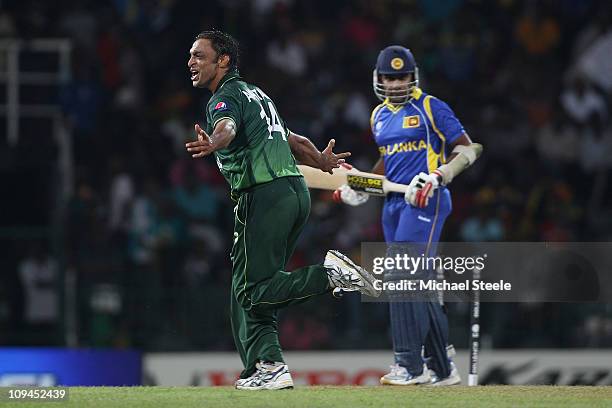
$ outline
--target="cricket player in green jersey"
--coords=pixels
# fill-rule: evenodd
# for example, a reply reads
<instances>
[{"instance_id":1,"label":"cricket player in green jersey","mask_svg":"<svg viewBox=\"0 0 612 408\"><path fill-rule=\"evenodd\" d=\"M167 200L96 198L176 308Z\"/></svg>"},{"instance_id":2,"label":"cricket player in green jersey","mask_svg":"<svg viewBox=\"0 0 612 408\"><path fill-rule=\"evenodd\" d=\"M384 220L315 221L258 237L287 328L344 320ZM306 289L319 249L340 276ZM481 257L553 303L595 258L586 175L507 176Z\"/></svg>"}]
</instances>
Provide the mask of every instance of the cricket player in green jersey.
<instances>
[{"instance_id":1,"label":"cricket player in green jersey","mask_svg":"<svg viewBox=\"0 0 612 408\"><path fill-rule=\"evenodd\" d=\"M351 153L333 153L334 139L320 152L309 139L291 132L280 117L273 101L259 88L243 81L238 72L238 43L228 34L218 31L206 31L198 34L191 48L188 64L193 87L208 88L213 94L207 105L205 129L195 124L197 140L185 145L195 159L214 153L219 169L229 184L235 207L234 239L232 248L231 323L235 343L245 368L236 383L236 388L252 390L293 388L293 381L283 358L279 341L277 316L279 309L334 290L357 291L372 296L378 295L372 285L373 277L338 251L328 250L323 264L307 266L290 272L284 270L308 217L310 209L310 196L302 175L296 167L296 161L332 173Z\"/></svg>"}]
</instances>

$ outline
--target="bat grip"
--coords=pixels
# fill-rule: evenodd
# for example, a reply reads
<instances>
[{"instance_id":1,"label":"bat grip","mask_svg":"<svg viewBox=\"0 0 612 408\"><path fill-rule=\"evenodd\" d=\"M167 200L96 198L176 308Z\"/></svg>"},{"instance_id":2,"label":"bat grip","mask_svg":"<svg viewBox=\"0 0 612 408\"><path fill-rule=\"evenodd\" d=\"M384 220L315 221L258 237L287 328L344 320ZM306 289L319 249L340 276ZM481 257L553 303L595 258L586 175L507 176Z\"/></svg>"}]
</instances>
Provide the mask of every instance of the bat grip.
<instances>
[{"instance_id":1,"label":"bat grip","mask_svg":"<svg viewBox=\"0 0 612 408\"><path fill-rule=\"evenodd\" d=\"M423 188L417 193L417 203L418 207L423 208L426 206L428 196L433 187L432 183L431 182L427 182Z\"/></svg>"}]
</instances>

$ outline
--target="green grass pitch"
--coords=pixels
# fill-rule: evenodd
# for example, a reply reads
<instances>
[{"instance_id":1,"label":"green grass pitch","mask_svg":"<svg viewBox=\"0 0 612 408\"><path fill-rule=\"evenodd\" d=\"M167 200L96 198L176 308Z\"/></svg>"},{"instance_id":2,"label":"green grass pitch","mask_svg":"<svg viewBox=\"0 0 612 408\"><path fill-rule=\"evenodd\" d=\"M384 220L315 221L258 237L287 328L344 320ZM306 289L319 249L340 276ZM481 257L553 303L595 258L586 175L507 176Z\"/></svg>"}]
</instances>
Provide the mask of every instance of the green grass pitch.
<instances>
[{"instance_id":1,"label":"green grass pitch","mask_svg":"<svg viewBox=\"0 0 612 408\"><path fill-rule=\"evenodd\" d=\"M461 386L440 388L376 386L364 387L338 386L319 386L315 387L299 387L293 390L269 391L239 391L229 387L80 387L70 388L68 401L45 404L38 402L0 402L0 408L11 407L57 407L61 406L82 407L122 407L126 408L167 407L240 407L244 408L257 407L327 407L334 408L349 407L353 408L368 407L403 407L412 406L437 407L612 407L612 386L593 387L541 386L487 386L473 387Z\"/></svg>"}]
</instances>

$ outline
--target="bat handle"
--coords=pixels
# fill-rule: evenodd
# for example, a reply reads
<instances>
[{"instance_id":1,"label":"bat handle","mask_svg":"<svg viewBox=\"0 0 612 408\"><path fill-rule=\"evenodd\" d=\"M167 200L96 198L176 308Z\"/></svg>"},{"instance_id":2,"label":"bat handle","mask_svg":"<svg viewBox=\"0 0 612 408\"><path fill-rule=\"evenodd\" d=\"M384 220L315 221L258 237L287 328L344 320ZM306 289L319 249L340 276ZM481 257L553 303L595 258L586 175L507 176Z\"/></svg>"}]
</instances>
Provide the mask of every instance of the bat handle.
<instances>
[{"instance_id":1,"label":"bat handle","mask_svg":"<svg viewBox=\"0 0 612 408\"><path fill-rule=\"evenodd\" d=\"M417 203L418 207L423 208L426 206L427 200L430 193L433 188L433 184L431 182L427 182L423 188L417 193Z\"/></svg>"}]
</instances>

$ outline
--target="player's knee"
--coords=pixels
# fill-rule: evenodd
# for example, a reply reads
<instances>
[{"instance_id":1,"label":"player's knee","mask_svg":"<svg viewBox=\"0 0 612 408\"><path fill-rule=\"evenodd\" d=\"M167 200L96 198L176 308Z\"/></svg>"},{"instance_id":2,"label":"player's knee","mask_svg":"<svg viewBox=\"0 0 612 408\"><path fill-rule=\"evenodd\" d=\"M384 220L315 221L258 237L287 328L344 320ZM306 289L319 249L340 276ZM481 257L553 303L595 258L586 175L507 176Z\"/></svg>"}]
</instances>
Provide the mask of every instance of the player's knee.
<instances>
[{"instance_id":1,"label":"player's knee","mask_svg":"<svg viewBox=\"0 0 612 408\"><path fill-rule=\"evenodd\" d=\"M237 299L242 308L248 311L267 311L276 308L275 302L266 296L267 290L260 284L244 290L241 294L237 295Z\"/></svg>"},{"instance_id":2,"label":"player's knee","mask_svg":"<svg viewBox=\"0 0 612 408\"><path fill-rule=\"evenodd\" d=\"M249 293L245 290L241 290L236 293L236 299L241 308L248 311L251 310L252 306L252 302Z\"/></svg>"},{"instance_id":3,"label":"player's knee","mask_svg":"<svg viewBox=\"0 0 612 408\"><path fill-rule=\"evenodd\" d=\"M272 297L266 295L270 292L265 286L260 284L255 286L250 292L250 297L251 309L257 311L263 311L273 309L277 307L276 303Z\"/></svg>"}]
</instances>

